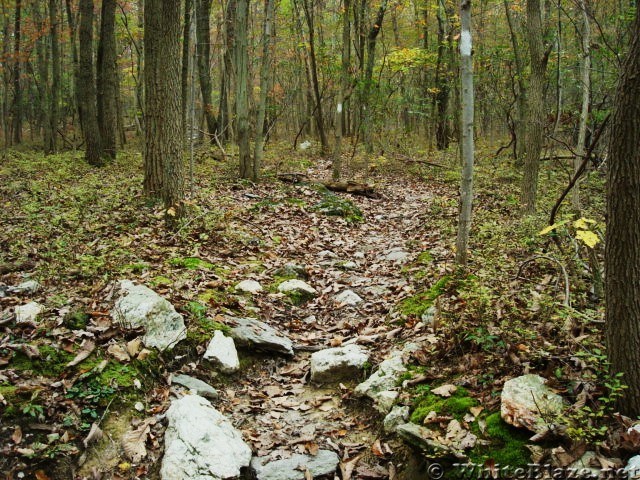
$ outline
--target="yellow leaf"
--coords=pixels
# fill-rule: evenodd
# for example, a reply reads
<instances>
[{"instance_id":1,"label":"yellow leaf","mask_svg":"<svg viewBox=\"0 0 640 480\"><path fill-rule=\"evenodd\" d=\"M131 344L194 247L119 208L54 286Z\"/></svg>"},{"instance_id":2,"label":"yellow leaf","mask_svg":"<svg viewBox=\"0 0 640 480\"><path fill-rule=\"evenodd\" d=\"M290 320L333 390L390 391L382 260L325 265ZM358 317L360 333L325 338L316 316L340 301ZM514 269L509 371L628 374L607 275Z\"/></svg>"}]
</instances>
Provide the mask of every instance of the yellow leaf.
<instances>
[{"instance_id":1,"label":"yellow leaf","mask_svg":"<svg viewBox=\"0 0 640 480\"><path fill-rule=\"evenodd\" d=\"M538 235L542 236L547 234L568 222L568 220L566 220L559 222L555 223L552 225L548 226L539 232L538 231Z\"/></svg>"},{"instance_id":2,"label":"yellow leaf","mask_svg":"<svg viewBox=\"0 0 640 480\"><path fill-rule=\"evenodd\" d=\"M167 211L166 213L171 216L174 217L176 216L176 211L174 207L170 207Z\"/></svg>"},{"instance_id":3,"label":"yellow leaf","mask_svg":"<svg viewBox=\"0 0 640 480\"><path fill-rule=\"evenodd\" d=\"M574 222L574 228L579 229L586 230L590 229L589 228L588 224L596 224L596 220L589 219L582 217Z\"/></svg>"},{"instance_id":4,"label":"yellow leaf","mask_svg":"<svg viewBox=\"0 0 640 480\"><path fill-rule=\"evenodd\" d=\"M598 244L600 240L598 236L594 232L587 230L578 230L576 233L576 238L580 240L589 247L594 248Z\"/></svg>"}]
</instances>

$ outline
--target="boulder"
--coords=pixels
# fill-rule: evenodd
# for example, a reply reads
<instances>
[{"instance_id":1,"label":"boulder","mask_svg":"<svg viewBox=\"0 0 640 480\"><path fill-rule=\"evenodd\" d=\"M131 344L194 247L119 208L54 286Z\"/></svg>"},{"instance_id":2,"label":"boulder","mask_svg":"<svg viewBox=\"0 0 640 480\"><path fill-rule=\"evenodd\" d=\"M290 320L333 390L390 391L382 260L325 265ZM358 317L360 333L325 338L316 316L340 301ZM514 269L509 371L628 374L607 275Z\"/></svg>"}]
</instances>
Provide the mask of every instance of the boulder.
<instances>
[{"instance_id":1,"label":"boulder","mask_svg":"<svg viewBox=\"0 0 640 480\"><path fill-rule=\"evenodd\" d=\"M361 297L351 290L344 290L334 298L335 302L339 304L350 306L354 306L362 302L363 300Z\"/></svg>"},{"instance_id":2,"label":"boulder","mask_svg":"<svg viewBox=\"0 0 640 480\"><path fill-rule=\"evenodd\" d=\"M239 477L242 468L249 466L252 455L251 448L243 441L241 433L235 429L229 420L212 406L208 401L198 395L188 395L172 402L166 413L168 424L165 435L165 450L160 472L161 480L217 480Z\"/></svg>"},{"instance_id":3,"label":"boulder","mask_svg":"<svg viewBox=\"0 0 640 480\"><path fill-rule=\"evenodd\" d=\"M113 319L128 328L144 327L145 333L143 340L144 344L161 350L170 349L177 343L186 338L186 330L183 318L175 309L171 303L144 285L136 285L130 281L126 280L120 282L120 294L111 313Z\"/></svg>"},{"instance_id":4,"label":"boulder","mask_svg":"<svg viewBox=\"0 0 640 480\"><path fill-rule=\"evenodd\" d=\"M172 375L171 380L172 383L180 385L194 392L198 395L208 398L213 399L219 398L219 394L216 389L205 382L196 378L187 375L179 374L177 375Z\"/></svg>"},{"instance_id":5,"label":"boulder","mask_svg":"<svg viewBox=\"0 0 640 480\"><path fill-rule=\"evenodd\" d=\"M547 431L549 425L554 423L563 409L563 398L554 392L547 386L544 378L534 374L529 374L508 380L504 385L501 397L501 415L504 421L514 426L526 428L536 433L543 433Z\"/></svg>"},{"instance_id":6,"label":"boulder","mask_svg":"<svg viewBox=\"0 0 640 480\"><path fill-rule=\"evenodd\" d=\"M209 360L220 368L223 373L232 373L238 370L240 366L238 356L233 338L227 337L220 330L216 330L213 337L210 342L204 355L205 359Z\"/></svg>"},{"instance_id":7,"label":"boulder","mask_svg":"<svg viewBox=\"0 0 640 480\"><path fill-rule=\"evenodd\" d=\"M315 296L317 293L317 291L307 283L301 280L297 279L290 279L292 280L287 280L281 283L277 287L279 292L287 294L294 293L294 292L299 293L310 296Z\"/></svg>"},{"instance_id":8,"label":"boulder","mask_svg":"<svg viewBox=\"0 0 640 480\"><path fill-rule=\"evenodd\" d=\"M32 323L36 323L37 318L44 310L44 306L36 302L33 301L26 304L15 307L16 322L19 324Z\"/></svg>"},{"instance_id":9,"label":"boulder","mask_svg":"<svg viewBox=\"0 0 640 480\"><path fill-rule=\"evenodd\" d=\"M250 318L240 318L226 317L226 322L231 328L231 337L235 340L238 345L256 347L254 348L291 355L294 354L291 340L278 332L266 323Z\"/></svg>"},{"instance_id":10,"label":"boulder","mask_svg":"<svg viewBox=\"0 0 640 480\"><path fill-rule=\"evenodd\" d=\"M361 347L357 345L350 345L346 346L326 349L311 354L311 381L321 383L337 382L342 380L357 378L368 361L369 357L368 353Z\"/></svg>"},{"instance_id":11,"label":"boulder","mask_svg":"<svg viewBox=\"0 0 640 480\"><path fill-rule=\"evenodd\" d=\"M355 389L356 394L362 396L367 396L374 400L376 408L381 412L386 413L390 410L398 395L396 389L401 375L407 371L406 367L403 363L401 352L393 352L391 356L382 362L374 373L365 381L359 384Z\"/></svg>"},{"instance_id":12,"label":"boulder","mask_svg":"<svg viewBox=\"0 0 640 480\"><path fill-rule=\"evenodd\" d=\"M247 293L253 293L251 294L257 293L263 290L263 288L260 283L254 280L243 280L235 286L235 290Z\"/></svg>"},{"instance_id":13,"label":"boulder","mask_svg":"<svg viewBox=\"0 0 640 480\"><path fill-rule=\"evenodd\" d=\"M251 462L251 467L255 471L257 480L306 480L305 471L308 469L313 478L328 475L333 475L338 467L339 461L339 457L335 452L327 450L319 450L316 456L309 455L293 454L290 458L272 461L268 461L263 464L264 459L255 457Z\"/></svg>"},{"instance_id":14,"label":"boulder","mask_svg":"<svg viewBox=\"0 0 640 480\"><path fill-rule=\"evenodd\" d=\"M410 410L409 406L395 406L386 416L383 421L383 428L386 433L390 433L394 432L397 428L399 426L406 423L409 418Z\"/></svg>"}]
</instances>

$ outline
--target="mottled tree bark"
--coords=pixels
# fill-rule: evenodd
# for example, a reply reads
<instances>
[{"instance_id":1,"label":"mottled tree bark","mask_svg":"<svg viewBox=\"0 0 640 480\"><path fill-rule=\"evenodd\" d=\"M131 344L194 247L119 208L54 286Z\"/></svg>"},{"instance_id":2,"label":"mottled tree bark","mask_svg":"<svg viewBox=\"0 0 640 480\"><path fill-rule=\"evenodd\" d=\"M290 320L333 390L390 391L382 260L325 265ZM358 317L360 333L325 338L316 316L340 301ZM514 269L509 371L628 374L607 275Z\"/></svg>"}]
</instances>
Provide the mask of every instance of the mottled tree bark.
<instances>
[{"instance_id":1,"label":"mottled tree bark","mask_svg":"<svg viewBox=\"0 0 640 480\"><path fill-rule=\"evenodd\" d=\"M248 92L249 81L248 76L248 8L249 0L237 0L236 23L236 48L235 52L237 83L236 96L237 139L239 150L239 156L240 178L252 178L253 172L251 161L251 155L249 143L249 115Z\"/></svg>"},{"instance_id":2,"label":"mottled tree bark","mask_svg":"<svg viewBox=\"0 0 640 480\"><path fill-rule=\"evenodd\" d=\"M21 75L21 14L22 0L16 0L15 7L14 30L14 59L13 82L14 91L13 108L13 142L18 145L22 140L22 91L20 79Z\"/></svg>"},{"instance_id":3,"label":"mottled tree bark","mask_svg":"<svg viewBox=\"0 0 640 480\"><path fill-rule=\"evenodd\" d=\"M49 125L45 128L49 128L48 142L45 146L45 152L48 154L55 154L57 150L57 134L58 122L60 114L60 106L61 67L60 58L59 31L58 27L59 17L59 5L57 0L49 0L50 41L51 45L52 72L51 91L49 101Z\"/></svg>"},{"instance_id":4,"label":"mottled tree bark","mask_svg":"<svg viewBox=\"0 0 640 480\"><path fill-rule=\"evenodd\" d=\"M101 28L97 56L97 102L98 120L104 153L114 159L116 155L117 121L118 115L117 102L118 90L117 61L115 27L115 20L116 0L102 0Z\"/></svg>"},{"instance_id":5,"label":"mottled tree bark","mask_svg":"<svg viewBox=\"0 0 640 480\"><path fill-rule=\"evenodd\" d=\"M640 415L640 194L640 104L640 74L640 2L637 7L631 47L624 64L617 91L611 129L608 166L607 218L605 264L606 268L606 335L609 359L614 372L625 372L623 380L629 387L619 404L620 412L634 419Z\"/></svg>"}]
</instances>

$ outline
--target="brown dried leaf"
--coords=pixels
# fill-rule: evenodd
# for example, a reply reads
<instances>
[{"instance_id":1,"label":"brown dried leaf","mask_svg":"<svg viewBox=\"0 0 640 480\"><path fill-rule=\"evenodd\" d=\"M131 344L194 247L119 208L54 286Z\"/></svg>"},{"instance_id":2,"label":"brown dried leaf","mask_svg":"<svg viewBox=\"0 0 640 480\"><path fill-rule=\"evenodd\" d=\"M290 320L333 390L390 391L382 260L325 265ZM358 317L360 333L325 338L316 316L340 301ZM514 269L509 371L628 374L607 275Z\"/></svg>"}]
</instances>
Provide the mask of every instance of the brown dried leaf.
<instances>
[{"instance_id":1,"label":"brown dried leaf","mask_svg":"<svg viewBox=\"0 0 640 480\"><path fill-rule=\"evenodd\" d=\"M150 431L150 421L148 420L140 425L137 429L126 432L123 436L121 442L125 454L134 464L139 462L147 456L146 441Z\"/></svg>"},{"instance_id":2,"label":"brown dried leaf","mask_svg":"<svg viewBox=\"0 0 640 480\"><path fill-rule=\"evenodd\" d=\"M434 389L433 389L431 393L444 397L449 397L454 393L455 393L457 389L456 385L446 384Z\"/></svg>"},{"instance_id":3,"label":"brown dried leaf","mask_svg":"<svg viewBox=\"0 0 640 480\"><path fill-rule=\"evenodd\" d=\"M96 347L95 342L89 339L85 339L80 346L80 350L72 361L67 364L67 367L71 367L77 365L89 357Z\"/></svg>"},{"instance_id":4,"label":"brown dried leaf","mask_svg":"<svg viewBox=\"0 0 640 480\"><path fill-rule=\"evenodd\" d=\"M121 362L129 362L131 359L130 355L126 349L122 345L118 344L113 344L108 347L107 352L111 355L117 360Z\"/></svg>"},{"instance_id":5,"label":"brown dried leaf","mask_svg":"<svg viewBox=\"0 0 640 480\"><path fill-rule=\"evenodd\" d=\"M16 427L11 437L12 440L16 445L21 443L23 434L20 426L16 426Z\"/></svg>"}]
</instances>

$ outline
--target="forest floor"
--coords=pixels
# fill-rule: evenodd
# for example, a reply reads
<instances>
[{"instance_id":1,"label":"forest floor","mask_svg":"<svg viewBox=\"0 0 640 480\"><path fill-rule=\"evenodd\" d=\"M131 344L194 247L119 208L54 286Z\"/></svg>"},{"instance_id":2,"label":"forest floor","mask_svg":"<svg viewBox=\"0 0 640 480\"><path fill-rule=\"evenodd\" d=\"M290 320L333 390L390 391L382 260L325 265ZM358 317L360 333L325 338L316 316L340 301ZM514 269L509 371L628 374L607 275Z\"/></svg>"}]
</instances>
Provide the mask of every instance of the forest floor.
<instances>
[{"instance_id":1,"label":"forest floor","mask_svg":"<svg viewBox=\"0 0 640 480\"><path fill-rule=\"evenodd\" d=\"M475 461L531 461L522 433L503 425L494 439L483 428L494 421L504 380L525 373L540 373L576 407L567 416L568 432L535 450L535 460L541 460L559 446L572 461L597 444L602 457L620 457L620 441L611 438L615 421L609 399L615 396L602 348L602 307L593 296L593 255L580 240L579 230L602 234L602 176L596 171L582 184L585 221L577 224L569 215L557 230L557 244L539 233L546 225L547 213L567 180L568 173L555 164L541 180L540 215L521 220L518 215L518 176L505 158L493 159L491 150L480 151L469 270L462 274L453 267L459 180L454 151L433 157L359 159L346 166L350 177L375 184L376 198L329 192L315 183L329 176L328 163L317 154L282 149L271 152L264 181L256 185L235 180L233 169L202 150L194 167L188 217L176 232L165 231L161 209L141 195L141 155L125 152L103 170L86 166L79 151L49 157L27 149L9 151L0 165L0 287L37 279L43 287L35 293L12 293L5 288L0 299L0 471L8 478L158 478L164 425L160 419L177 387L170 385L170 374L185 373L205 380L221 392L215 407L230 417L257 455L317 452L318 448L335 450L343 461L341 478L423 478L415 458L401 442L381 431L382 418L366 399L355 398L351 390L362 378L336 385L309 385L309 352L355 341L371 352L370 371L394 349L409 341L418 343L398 403L410 406L413 412L426 409L436 386L459 385L463 405L476 417L465 426L487 441L468 457ZM139 331L129 331L111 320L114 283L126 278L148 286L168 299L185 318L188 338L169 352L139 356ZM292 359L241 350L241 373L223 376L201 358L213 331L224 327L226 315L257 317L292 338L297 353ZM295 301L275 289L286 264L301 265L301 274L319 295L305 302ZM121 438L126 431L145 425L146 456L135 463L122 452ZM16 324L12 309L33 299L46 306L37 323ZM334 296L349 288L365 300L356 307L337 303ZM259 280L265 291L249 295L235 290L240 280ZM305 173L311 181L297 184L278 181L277 173ZM452 418L452 411L441 411L441 422ZM569 299L562 269L567 272Z\"/></svg>"}]
</instances>

